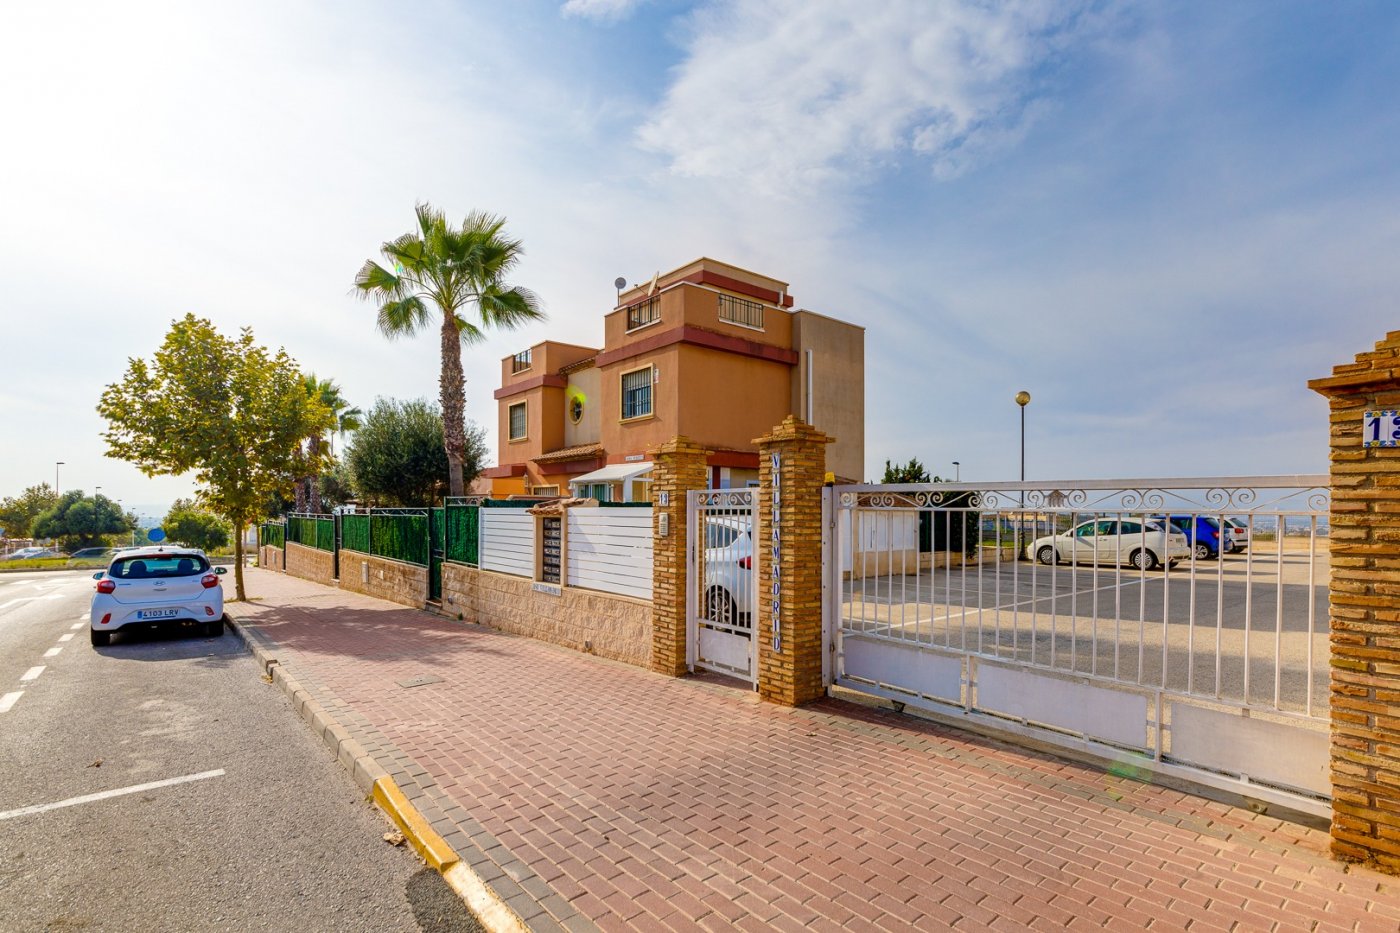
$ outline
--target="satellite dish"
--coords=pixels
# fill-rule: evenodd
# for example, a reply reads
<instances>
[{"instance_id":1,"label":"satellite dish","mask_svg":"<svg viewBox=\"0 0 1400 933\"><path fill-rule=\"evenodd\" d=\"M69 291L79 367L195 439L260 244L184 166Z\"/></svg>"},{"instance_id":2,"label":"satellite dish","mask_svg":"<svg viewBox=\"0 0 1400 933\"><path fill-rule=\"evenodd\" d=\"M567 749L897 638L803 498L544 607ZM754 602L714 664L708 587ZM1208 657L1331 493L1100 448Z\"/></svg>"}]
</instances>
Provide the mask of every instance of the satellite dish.
<instances>
[{"instance_id":1,"label":"satellite dish","mask_svg":"<svg viewBox=\"0 0 1400 933\"><path fill-rule=\"evenodd\" d=\"M620 290L627 285L625 278L618 276L620 277L616 278L614 283L615 289Z\"/></svg>"}]
</instances>

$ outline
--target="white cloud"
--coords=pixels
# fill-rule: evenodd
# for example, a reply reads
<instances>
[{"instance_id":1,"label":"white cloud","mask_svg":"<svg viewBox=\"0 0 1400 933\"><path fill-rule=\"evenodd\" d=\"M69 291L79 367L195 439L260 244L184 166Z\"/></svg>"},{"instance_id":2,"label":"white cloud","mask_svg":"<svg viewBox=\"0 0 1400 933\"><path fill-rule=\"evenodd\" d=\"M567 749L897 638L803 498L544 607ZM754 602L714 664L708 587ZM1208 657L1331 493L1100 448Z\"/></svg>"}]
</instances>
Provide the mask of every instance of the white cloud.
<instances>
[{"instance_id":1,"label":"white cloud","mask_svg":"<svg viewBox=\"0 0 1400 933\"><path fill-rule=\"evenodd\" d=\"M914 154L942 177L963 172L976 156L1018 138L1034 88L1029 76L1072 34L1087 27L1075 4L1027 0L997 4L960 0L931 4L921 0L893 0L875 5L859 0L758 2L754 0L726 0L693 16L687 56L657 113L639 130L642 145L667 157L676 174L743 180L764 191L792 194Z\"/></svg>"},{"instance_id":2,"label":"white cloud","mask_svg":"<svg viewBox=\"0 0 1400 933\"><path fill-rule=\"evenodd\" d=\"M564 14L584 18L604 20L614 20L623 18L647 0L568 0L563 5L562 10Z\"/></svg>"}]
</instances>

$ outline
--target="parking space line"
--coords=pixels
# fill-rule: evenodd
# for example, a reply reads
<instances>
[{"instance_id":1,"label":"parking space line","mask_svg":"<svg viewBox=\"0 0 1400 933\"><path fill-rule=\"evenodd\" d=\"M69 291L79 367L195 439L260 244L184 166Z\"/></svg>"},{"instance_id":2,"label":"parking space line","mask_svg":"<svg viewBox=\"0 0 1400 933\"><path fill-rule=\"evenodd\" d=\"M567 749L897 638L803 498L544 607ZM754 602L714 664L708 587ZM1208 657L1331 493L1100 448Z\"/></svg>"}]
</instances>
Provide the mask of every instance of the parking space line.
<instances>
[{"instance_id":1,"label":"parking space line","mask_svg":"<svg viewBox=\"0 0 1400 933\"><path fill-rule=\"evenodd\" d=\"M0 696L0 713L8 712L23 694L23 691L15 691Z\"/></svg>"},{"instance_id":2,"label":"parking space line","mask_svg":"<svg viewBox=\"0 0 1400 933\"><path fill-rule=\"evenodd\" d=\"M75 631L83 627L83 623L79 622L69 627L71 630Z\"/></svg>"},{"instance_id":3,"label":"parking space line","mask_svg":"<svg viewBox=\"0 0 1400 933\"><path fill-rule=\"evenodd\" d=\"M61 646L56 646L49 649L43 655L44 658L51 658L56 656L63 650Z\"/></svg>"},{"instance_id":4,"label":"parking space line","mask_svg":"<svg viewBox=\"0 0 1400 933\"><path fill-rule=\"evenodd\" d=\"M21 682L31 682L37 679L47 667L41 665L32 667L23 674L20 679Z\"/></svg>"},{"instance_id":5,"label":"parking space line","mask_svg":"<svg viewBox=\"0 0 1400 933\"><path fill-rule=\"evenodd\" d=\"M58 639L60 643L66 642L72 639L74 636L71 632L66 634L61 635Z\"/></svg>"},{"instance_id":6,"label":"parking space line","mask_svg":"<svg viewBox=\"0 0 1400 933\"><path fill-rule=\"evenodd\" d=\"M0 811L0 821L72 806L184 783L217 777L225 774L223 768L209 771L91 794L46 804L39 804L8 811Z\"/></svg>"}]
</instances>

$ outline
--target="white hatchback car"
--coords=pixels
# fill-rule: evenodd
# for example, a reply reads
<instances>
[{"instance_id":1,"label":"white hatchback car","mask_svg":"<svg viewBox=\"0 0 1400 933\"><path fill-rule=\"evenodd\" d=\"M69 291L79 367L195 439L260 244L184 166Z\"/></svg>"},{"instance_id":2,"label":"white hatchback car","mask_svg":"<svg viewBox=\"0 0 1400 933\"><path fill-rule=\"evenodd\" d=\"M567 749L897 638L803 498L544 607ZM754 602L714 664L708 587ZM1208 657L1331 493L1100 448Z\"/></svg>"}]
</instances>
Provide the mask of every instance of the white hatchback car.
<instances>
[{"instance_id":1,"label":"white hatchback car","mask_svg":"<svg viewBox=\"0 0 1400 933\"><path fill-rule=\"evenodd\" d=\"M212 567L202 551L190 548L153 546L123 551L115 555L107 571L93 575L97 582L90 609L91 642L95 646L108 645L113 631L140 627L156 628L165 625L200 626L207 636L222 635L224 624L223 594L220 577L226 569Z\"/></svg>"},{"instance_id":2,"label":"white hatchback car","mask_svg":"<svg viewBox=\"0 0 1400 933\"><path fill-rule=\"evenodd\" d=\"M701 608L702 618L734 629L735 634L747 635L753 626L752 605L755 589L752 569L754 556L751 519L746 516L730 516L720 515L705 518L704 576L705 584L704 604Z\"/></svg>"},{"instance_id":3,"label":"white hatchback car","mask_svg":"<svg viewBox=\"0 0 1400 933\"><path fill-rule=\"evenodd\" d=\"M1105 518L1086 521L1061 534L1038 538L1027 547L1026 556L1043 564L1074 563L1080 566L1114 566L1126 563L1142 570L1153 570L1164 564L1171 564L1191 556L1191 547L1187 537L1174 527L1164 532L1161 524L1139 518Z\"/></svg>"}]
</instances>

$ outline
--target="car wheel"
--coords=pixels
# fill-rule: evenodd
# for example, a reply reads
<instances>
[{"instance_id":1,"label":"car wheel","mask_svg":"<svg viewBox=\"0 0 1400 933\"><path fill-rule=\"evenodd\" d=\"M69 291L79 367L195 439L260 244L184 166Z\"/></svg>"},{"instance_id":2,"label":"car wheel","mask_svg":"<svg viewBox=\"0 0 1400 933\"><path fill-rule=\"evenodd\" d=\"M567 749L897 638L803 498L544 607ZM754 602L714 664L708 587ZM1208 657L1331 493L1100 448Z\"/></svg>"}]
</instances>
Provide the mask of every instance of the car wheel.
<instances>
[{"instance_id":1,"label":"car wheel","mask_svg":"<svg viewBox=\"0 0 1400 933\"><path fill-rule=\"evenodd\" d=\"M1047 545L1042 547L1037 553L1037 558L1040 564L1050 566L1055 564L1059 561L1056 549L1052 546Z\"/></svg>"},{"instance_id":2,"label":"car wheel","mask_svg":"<svg viewBox=\"0 0 1400 933\"><path fill-rule=\"evenodd\" d=\"M111 632L106 631L90 630L91 645L98 647L110 645Z\"/></svg>"},{"instance_id":3,"label":"car wheel","mask_svg":"<svg viewBox=\"0 0 1400 933\"><path fill-rule=\"evenodd\" d=\"M210 637L220 637L224 632L224 617L205 623L205 634Z\"/></svg>"},{"instance_id":4,"label":"car wheel","mask_svg":"<svg viewBox=\"0 0 1400 933\"><path fill-rule=\"evenodd\" d=\"M729 594L721 587L713 587L708 592L706 598L706 619L727 626L733 626L736 622L736 606Z\"/></svg>"},{"instance_id":5,"label":"car wheel","mask_svg":"<svg viewBox=\"0 0 1400 933\"><path fill-rule=\"evenodd\" d=\"M1194 558L1199 561L1204 561L1209 559L1213 556L1210 548L1205 542L1198 542L1194 547Z\"/></svg>"},{"instance_id":6,"label":"car wheel","mask_svg":"<svg viewBox=\"0 0 1400 933\"><path fill-rule=\"evenodd\" d=\"M1156 555L1148 549L1136 549L1129 555L1129 561L1131 565L1140 570L1148 571L1157 569L1159 561Z\"/></svg>"}]
</instances>

